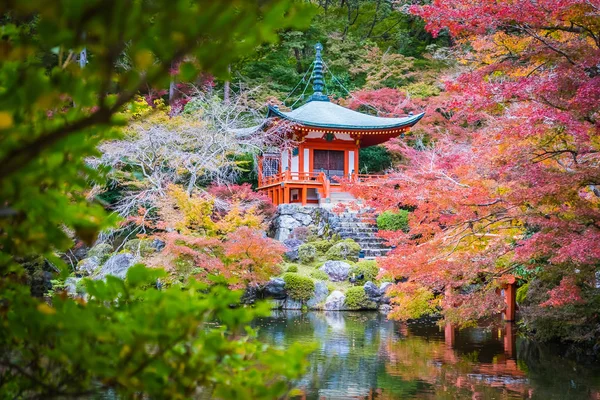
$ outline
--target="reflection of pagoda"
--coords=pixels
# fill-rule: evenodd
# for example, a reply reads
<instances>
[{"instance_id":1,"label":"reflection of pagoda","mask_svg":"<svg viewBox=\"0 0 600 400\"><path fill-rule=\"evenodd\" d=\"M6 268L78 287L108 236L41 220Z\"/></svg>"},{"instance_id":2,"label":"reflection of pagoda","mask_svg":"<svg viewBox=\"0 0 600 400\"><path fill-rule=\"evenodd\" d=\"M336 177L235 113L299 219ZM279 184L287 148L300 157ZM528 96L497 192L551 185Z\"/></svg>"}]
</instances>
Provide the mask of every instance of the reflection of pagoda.
<instances>
[{"instance_id":1,"label":"reflection of pagoda","mask_svg":"<svg viewBox=\"0 0 600 400\"><path fill-rule=\"evenodd\" d=\"M314 91L307 103L296 109L289 112L280 111L277 107L270 106L268 116L274 124L286 121L291 125L290 139L294 139L299 144L292 149L286 149L274 154L265 154L259 161L259 190L265 192L276 205L284 203L320 203L329 201L331 192L339 192L341 189L334 177L364 180L373 176L357 174L359 162L359 149L383 143L406 132L423 117L423 113L402 118L386 118L369 115L354 111L330 102L328 96L324 94L323 62L321 56L322 45L317 44L312 80Z\"/></svg>"}]
</instances>

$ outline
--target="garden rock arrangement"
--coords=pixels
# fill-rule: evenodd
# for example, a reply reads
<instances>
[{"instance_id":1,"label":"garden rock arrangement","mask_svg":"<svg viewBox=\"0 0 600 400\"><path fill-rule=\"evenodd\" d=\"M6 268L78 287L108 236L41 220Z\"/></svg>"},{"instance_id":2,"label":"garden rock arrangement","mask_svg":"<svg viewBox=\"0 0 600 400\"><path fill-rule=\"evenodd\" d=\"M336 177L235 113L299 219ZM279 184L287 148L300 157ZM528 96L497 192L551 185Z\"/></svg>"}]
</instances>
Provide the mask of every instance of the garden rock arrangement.
<instances>
[{"instance_id":1,"label":"garden rock arrangement","mask_svg":"<svg viewBox=\"0 0 600 400\"><path fill-rule=\"evenodd\" d=\"M299 227L313 225L318 218L319 209L315 208L305 207L294 204L280 204L271 224L271 232L274 238L282 242L289 238L294 229Z\"/></svg>"},{"instance_id":2,"label":"garden rock arrangement","mask_svg":"<svg viewBox=\"0 0 600 400\"><path fill-rule=\"evenodd\" d=\"M333 282L338 282L347 281L348 277L351 267L348 263L341 261L328 261L319 269L324 272L329 276L329 280Z\"/></svg>"}]
</instances>

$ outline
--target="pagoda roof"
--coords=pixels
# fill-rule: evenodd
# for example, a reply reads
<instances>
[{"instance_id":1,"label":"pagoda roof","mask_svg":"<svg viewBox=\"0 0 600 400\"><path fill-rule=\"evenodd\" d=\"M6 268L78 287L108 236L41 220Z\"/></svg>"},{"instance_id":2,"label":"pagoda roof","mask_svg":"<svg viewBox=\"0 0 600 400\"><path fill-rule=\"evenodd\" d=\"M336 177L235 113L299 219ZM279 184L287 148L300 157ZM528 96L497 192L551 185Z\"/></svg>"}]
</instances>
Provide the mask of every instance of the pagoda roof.
<instances>
[{"instance_id":1,"label":"pagoda roof","mask_svg":"<svg viewBox=\"0 0 600 400\"><path fill-rule=\"evenodd\" d=\"M412 116L396 118L379 117L361 113L327 101L321 100L311 100L297 109L287 112L280 111L277 107L269 106L269 110L268 117L277 117L309 127L338 129L343 130L363 131L368 130L384 130L411 127L417 123L424 115L424 113L417 114Z\"/></svg>"}]
</instances>

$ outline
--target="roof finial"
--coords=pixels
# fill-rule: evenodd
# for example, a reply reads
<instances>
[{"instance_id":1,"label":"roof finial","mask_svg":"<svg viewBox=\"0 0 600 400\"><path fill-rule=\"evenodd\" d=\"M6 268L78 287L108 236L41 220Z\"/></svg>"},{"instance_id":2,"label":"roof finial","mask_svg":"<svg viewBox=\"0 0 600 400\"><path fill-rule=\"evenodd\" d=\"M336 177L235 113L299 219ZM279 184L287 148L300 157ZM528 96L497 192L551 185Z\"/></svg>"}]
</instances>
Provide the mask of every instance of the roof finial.
<instances>
[{"instance_id":1,"label":"roof finial","mask_svg":"<svg viewBox=\"0 0 600 400\"><path fill-rule=\"evenodd\" d=\"M310 100L325 101L329 101L328 97L322 93L324 87L323 66L323 62L321 56L321 51L323 47L319 42L315 46L316 53L313 72L312 76L313 80L313 94L310 98Z\"/></svg>"}]
</instances>

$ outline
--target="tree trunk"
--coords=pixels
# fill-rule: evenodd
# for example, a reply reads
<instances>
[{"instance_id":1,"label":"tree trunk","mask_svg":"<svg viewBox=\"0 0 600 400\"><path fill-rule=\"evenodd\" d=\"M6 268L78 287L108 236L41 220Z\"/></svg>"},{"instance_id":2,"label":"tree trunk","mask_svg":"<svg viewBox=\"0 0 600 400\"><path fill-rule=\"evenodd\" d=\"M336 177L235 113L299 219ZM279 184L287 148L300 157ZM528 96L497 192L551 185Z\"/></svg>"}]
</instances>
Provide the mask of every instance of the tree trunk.
<instances>
[{"instance_id":1,"label":"tree trunk","mask_svg":"<svg viewBox=\"0 0 600 400\"><path fill-rule=\"evenodd\" d=\"M230 101L230 81L228 80L227 79L224 83L224 93L223 98L225 103L229 103ZM228 73L230 76L231 72L231 65L228 65Z\"/></svg>"}]
</instances>

